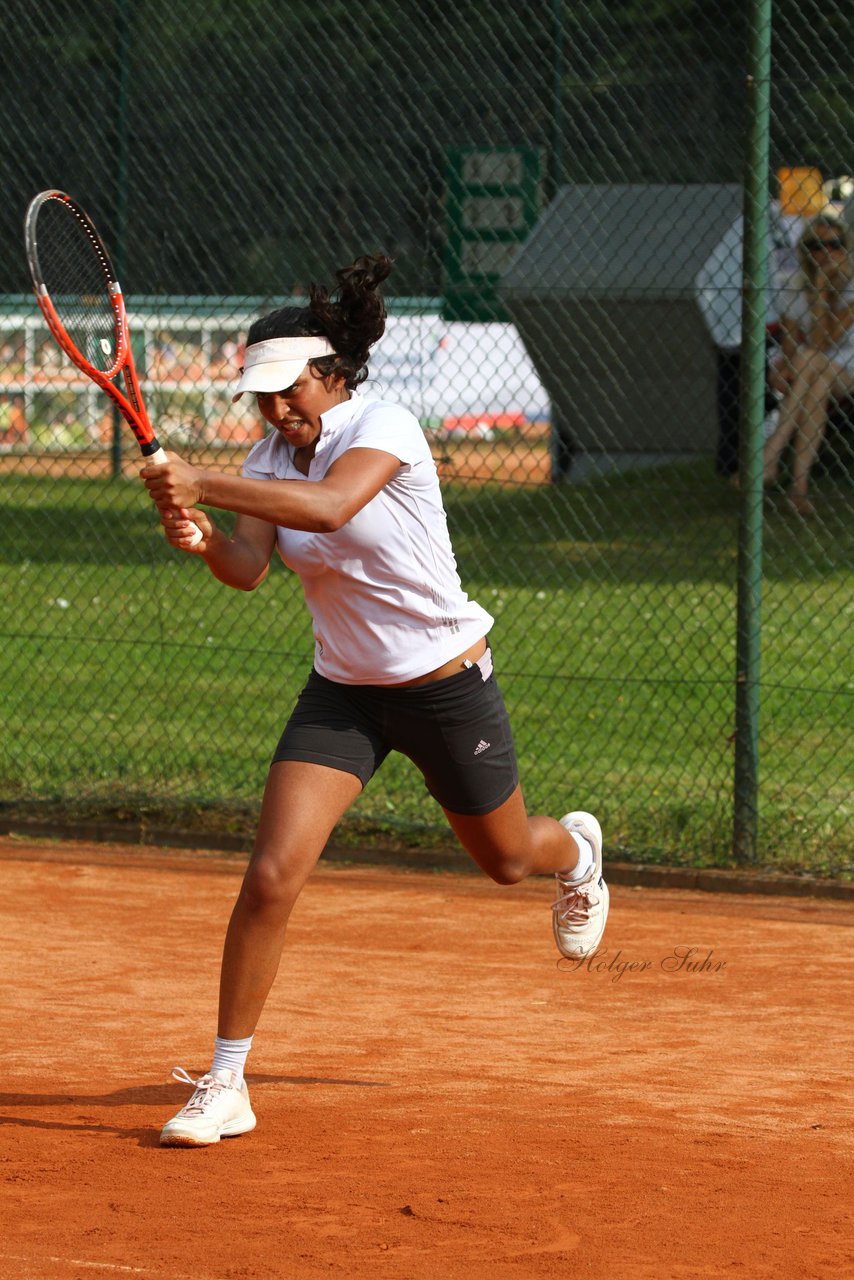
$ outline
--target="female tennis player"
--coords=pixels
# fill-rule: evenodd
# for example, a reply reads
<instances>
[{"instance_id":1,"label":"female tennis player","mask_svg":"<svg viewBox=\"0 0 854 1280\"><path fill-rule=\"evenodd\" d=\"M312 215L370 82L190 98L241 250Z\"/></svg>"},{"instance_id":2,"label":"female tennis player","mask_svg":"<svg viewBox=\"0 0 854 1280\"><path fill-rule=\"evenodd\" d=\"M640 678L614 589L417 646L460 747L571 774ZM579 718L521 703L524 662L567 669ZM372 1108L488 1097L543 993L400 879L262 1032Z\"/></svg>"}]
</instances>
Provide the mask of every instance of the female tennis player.
<instances>
[{"instance_id":1,"label":"female tennis player","mask_svg":"<svg viewBox=\"0 0 854 1280\"><path fill-rule=\"evenodd\" d=\"M512 885L533 873L556 872L558 888L552 921L558 949L569 958L583 958L596 949L605 928L610 896L602 875L602 837L598 821L587 812L573 811L559 820L526 814L511 732L487 640L494 619L461 589L433 459L418 420L405 408L359 395L371 348L384 332L386 311L379 288L391 269L391 260L376 254L337 272L337 290L311 286L309 306L279 309L251 325L235 399L250 392L271 432L248 453L241 478L195 467L173 455L166 466L147 465L141 473L173 546L202 558L215 577L234 589L253 590L265 579L274 550L300 578L313 624L315 662L272 757L254 849L226 934L221 973L219 1021L211 1070L197 1081L177 1067L174 1075L195 1089L189 1102L161 1131L163 1146L200 1146L251 1130L256 1123L243 1076L251 1041L280 961L289 914L335 826L392 749L413 760L460 841L477 864L498 884ZM238 513L231 536L220 531L204 507ZM192 546L193 523L203 532L201 541Z\"/></svg>"}]
</instances>

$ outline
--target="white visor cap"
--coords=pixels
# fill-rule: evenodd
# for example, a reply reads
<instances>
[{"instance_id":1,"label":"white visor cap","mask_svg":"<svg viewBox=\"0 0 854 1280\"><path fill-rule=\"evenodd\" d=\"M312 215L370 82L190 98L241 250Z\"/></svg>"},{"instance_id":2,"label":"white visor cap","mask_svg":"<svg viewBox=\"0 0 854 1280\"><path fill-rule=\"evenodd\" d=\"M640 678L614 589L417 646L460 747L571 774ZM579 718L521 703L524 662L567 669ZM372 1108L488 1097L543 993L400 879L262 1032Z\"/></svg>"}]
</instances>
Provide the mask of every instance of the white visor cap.
<instances>
[{"instance_id":1,"label":"white visor cap","mask_svg":"<svg viewBox=\"0 0 854 1280\"><path fill-rule=\"evenodd\" d=\"M275 392L284 390L294 383L310 359L334 354L334 348L325 337L308 336L304 337L287 337L270 339L249 345L245 351L243 371L232 398L232 403L238 401L244 392Z\"/></svg>"}]
</instances>

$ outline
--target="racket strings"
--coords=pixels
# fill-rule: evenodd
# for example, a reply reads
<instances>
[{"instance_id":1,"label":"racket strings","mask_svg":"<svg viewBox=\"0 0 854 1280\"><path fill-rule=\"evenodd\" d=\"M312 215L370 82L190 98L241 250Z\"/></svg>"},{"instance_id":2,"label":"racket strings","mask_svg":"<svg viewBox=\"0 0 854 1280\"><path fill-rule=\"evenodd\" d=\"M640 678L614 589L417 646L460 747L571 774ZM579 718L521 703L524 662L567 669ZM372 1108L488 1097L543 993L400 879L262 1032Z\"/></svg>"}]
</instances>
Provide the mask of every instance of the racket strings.
<instances>
[{"instance_id":1,"label":"racket strings","mask_svg":"<svg viewBox=\"0 0 854 1280\"><path fill-rule=\"evenodd\" d=\"M113 281L111 268L98 238L74 208L63 201L56 199L46 202L39 213L38 248L42 279L56 314L72 342L88 362L106 374L114 368L118 354L117 327L119 320L110 290Z\"/></svg>"}]
</instances>

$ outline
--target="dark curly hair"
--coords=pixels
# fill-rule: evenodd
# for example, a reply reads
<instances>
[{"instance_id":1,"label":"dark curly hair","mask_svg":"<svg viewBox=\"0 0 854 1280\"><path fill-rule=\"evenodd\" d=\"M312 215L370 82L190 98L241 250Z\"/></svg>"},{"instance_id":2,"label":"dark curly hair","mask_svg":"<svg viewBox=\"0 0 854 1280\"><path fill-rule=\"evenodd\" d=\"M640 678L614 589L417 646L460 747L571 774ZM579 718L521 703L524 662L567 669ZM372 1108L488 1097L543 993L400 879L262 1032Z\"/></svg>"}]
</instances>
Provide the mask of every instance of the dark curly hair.
<instances>
[{"instance_id":1,"label":"dark curly hair","mask_svg":"<svg viewBox=\"0 0 854 1280\"><path fill-rule=\"evenodd\" d=\"M383 334L386 320L386 309L379 287L390 273L393 265L391 258L380 253L358 257L351 265L336 271L337 286L331 294L324 286L312 283L309 292L309 305L305 307L285 307L253 321L247 336L247 345L274 338L304 336L322 336L328 338L336 354L312 359L309 363L324 376L341 376L349 390L353 390L367 378L370 349Z\"/></svg>"}]
</instances>

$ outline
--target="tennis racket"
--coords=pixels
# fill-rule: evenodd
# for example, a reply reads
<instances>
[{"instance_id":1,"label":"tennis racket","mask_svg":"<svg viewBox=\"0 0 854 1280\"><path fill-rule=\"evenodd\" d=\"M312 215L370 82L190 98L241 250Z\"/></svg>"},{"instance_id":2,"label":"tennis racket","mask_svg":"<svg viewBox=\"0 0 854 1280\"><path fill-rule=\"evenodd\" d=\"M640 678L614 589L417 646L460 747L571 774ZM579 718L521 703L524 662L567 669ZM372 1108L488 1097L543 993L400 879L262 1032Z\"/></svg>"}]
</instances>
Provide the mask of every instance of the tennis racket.
<instances>
[{"instance_id":1,"label":"tennis racket","mask_svg":"<svg viewBox=\"0 0 854 1280\"><path fill-rule=\"evenodd\" d=\"M71 361L112 399L135 435L143 455L157 465L169 460L157 439L146 412L133 359L123 296L107 251L91 219L76 201L60 190L47 190L34 197L28 208L25 223L26 252L38 305L53 337ZM191 546L203 539L196 525ZM116 382L121 373L124 390Z\"/></svg>"}]
</instances>

